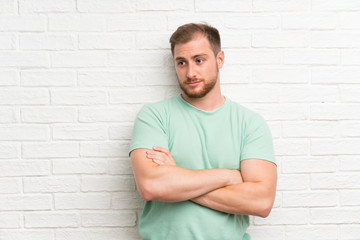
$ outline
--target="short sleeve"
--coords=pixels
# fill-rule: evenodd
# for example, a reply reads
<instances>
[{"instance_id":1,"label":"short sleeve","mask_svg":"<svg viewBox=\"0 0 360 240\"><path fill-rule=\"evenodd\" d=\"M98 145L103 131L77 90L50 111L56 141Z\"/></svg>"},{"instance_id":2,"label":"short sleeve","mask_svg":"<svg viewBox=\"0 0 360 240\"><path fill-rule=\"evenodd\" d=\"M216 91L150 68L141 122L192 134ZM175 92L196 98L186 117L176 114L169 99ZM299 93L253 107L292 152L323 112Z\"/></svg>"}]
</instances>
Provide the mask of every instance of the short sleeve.
<instances>
[{"instance_id":1,"label":"short sleeve","mask_svg":"<svg viewBox=\"0 0 360 240\"><path fill-rule=\"evenodd\" d=\"M146 105L141 109L136 118L134 125L131 143L129 151L129 155L133 150L140 148L153 149L151 148L155 146L159 146L164 148L168 148L168 139L167 134L165 128L165 116L160 110L150 106Z\"/></svg>"},{"instance_id":2,"label":"short sleeve","mask_svg":"<svg viewBox=\"0 0 360 240\"><path fill-rule=\"evenodd\" d=\"M254 114L247 122L245 132L244 142L240 160L249 159L260 159L270 161L276 163L274 154L272 138L270 130L266 122L260 115Z\"/></svg>"}]
</instances>

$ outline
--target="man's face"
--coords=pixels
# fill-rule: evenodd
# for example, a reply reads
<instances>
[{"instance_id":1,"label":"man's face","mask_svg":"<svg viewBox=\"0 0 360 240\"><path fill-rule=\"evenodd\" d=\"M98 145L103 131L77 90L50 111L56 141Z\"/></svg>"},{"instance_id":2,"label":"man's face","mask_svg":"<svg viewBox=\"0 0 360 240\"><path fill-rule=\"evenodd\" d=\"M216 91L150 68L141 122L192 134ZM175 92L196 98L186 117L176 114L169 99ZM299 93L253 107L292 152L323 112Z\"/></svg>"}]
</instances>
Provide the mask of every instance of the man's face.
<instances>
[{"instance_id":1,"label":"man's face","mask_svg":"<svg viewBox=\"0 0 360 240\"><path fill-rule=\"evenodd\" d=\"M175 67L180 86L184 93L191 98L202 98L212 90L218 80L219 68L221 68L223 59L219 59L219 55L223 56L223 52L221 50L216 57L207 38L202 35L198 35L192 40L186 43L175 45L174 50Z\"/></svg>"}]
</instances>

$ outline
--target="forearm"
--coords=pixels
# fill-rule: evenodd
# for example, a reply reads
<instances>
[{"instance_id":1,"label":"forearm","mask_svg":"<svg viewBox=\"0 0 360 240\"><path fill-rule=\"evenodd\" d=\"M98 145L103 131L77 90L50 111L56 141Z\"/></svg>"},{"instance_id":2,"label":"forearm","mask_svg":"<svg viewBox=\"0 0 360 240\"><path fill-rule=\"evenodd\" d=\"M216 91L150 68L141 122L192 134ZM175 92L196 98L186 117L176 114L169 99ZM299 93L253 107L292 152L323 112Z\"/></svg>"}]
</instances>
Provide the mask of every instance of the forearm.
<instances>
[{"instance_id":1,"label":"forearm","mask_svg":"<svg viewBox=\"0 0 360 240\"><path fill-rule=\"evenodd\" d=\"M254 182L246 182L238 184L229 186L222 188L217 189L208 193L193 199L192 200L197 203L204 206L215 210L232 214L251 215L265 217L269 214L273 205L275 194L275 190L270 188L265 184Z\"/></svg>"},{"instance_id":2,"label":"forearm","mask_svg":"<svg viewBox=\"0 0 360 240\"><path fill-rule=\"evenodd\" d=\"M235 170L220 169L191 170L175 166L156 166L150 175L137 181L138 189L145 200L154 200L170 202L175 202L187 200L203 195L222 187L230 185L234 183L233 178Z\"/></svg>"}]
</instances>

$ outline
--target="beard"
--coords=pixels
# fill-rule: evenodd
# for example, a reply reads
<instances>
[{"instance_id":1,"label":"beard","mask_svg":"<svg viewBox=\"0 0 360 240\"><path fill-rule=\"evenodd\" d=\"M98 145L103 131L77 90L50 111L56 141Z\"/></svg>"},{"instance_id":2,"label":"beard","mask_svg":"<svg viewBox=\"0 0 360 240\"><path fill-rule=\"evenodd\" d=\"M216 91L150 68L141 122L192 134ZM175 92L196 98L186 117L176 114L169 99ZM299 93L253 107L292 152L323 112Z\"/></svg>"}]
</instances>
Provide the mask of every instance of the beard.
<instances>
[{"instance_id":1,"label":"beard","mask_svg":"<svg viewBox=\"0 0 360 240\"><path fill-rule=\"evenodd\" d=\"M218 77L219 71L217 70L216 74L213 78L208 81L202 78L189 78L185 81L184 82L179 84L181 86L180 87L184 93L186 95L190 98L201 98L205 96L213 89L216 84ZM186 84L193 82L198 82L196 81L201 81L203 84L202 88L200 90L196 90L197 87L198 89L198 86L194 87L189 86Z\"/></svg>"}]
</instances>

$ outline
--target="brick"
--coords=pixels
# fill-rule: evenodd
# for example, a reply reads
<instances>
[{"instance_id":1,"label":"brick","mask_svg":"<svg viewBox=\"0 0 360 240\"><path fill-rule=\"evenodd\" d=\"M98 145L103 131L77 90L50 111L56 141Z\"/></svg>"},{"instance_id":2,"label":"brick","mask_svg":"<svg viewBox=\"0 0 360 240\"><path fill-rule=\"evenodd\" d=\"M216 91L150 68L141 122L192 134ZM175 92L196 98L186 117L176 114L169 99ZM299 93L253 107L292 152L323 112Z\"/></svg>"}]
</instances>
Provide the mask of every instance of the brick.
<instances>
[{"instance_id":1,"label":"brick","mask_svg":"<svg viewBox=\"0 0 360 240\"><path fill-rule=\"evenodd\" d=\"M111 142L84 142L80 143L80 155L83 157L121 157L128 156L129 142L127 141L113 141Z\"/></svg>"},{"instance_id":2,"label":"brick","mask_svg":"<svg viewBox=\"0 0 360 240\"><path fill-rule=\"evenodd\" d=\"M128 12L132 12L134 8L133 5L134 5L132 1L128 0L121 1L113 0L106 0L102 1L92 0L78 0L77 3L77 8L79 12L92 13L107 13Z\"/></svg>"},{"instance_id":3,"label":"brick","mask_svg":"<svg viewBox=\"0 0 360 240\"><path fill-rule=\"evenodd\" d=\"M253 14L253 15L231 16L225 16L224 22L226 27L232 29L276 29L280 27L280 19L278 16L274 15L267 15Z\"/></svg>"},{"instance_id":4,"label":"brick","mask_svg":"<svg viewBox=\"0 0 360 240\"><path fill-rule=\"evenodd\" d=\"M116 87L131 86L135 86L136 82L135 81L135 77L128 71L114 71L111 70L107 71L79 71L78 76L78 85L81 86L105 87Z\"/></svg>"},{"instance_id":5,"label":"brick","mask_svg":"<svg viewBox=\"0 0 360 240\"><path fill-rule=\"evenodd\" d=\"M151 33L137 33L136 36L136 48L139 49L170 49L169 39L170 35L171 34L165 33L149 32Z\"/></svg>"},{"instance_id":6,"label":"brick","mask_svg":"<svg viewBox=\"0 0 360 240\"><path fill-rule=\"evenodd\" d=\"M24 143L22 146L22 153L24 158L53 158L74 157L78 157L79 155L79 148L77 143L75 142L52 142L48 143Z\"/></svg>"},{"instance_id":7,"label":"brick","mask_svg":"<svg viewBox=\"0 0 360 240\"><path fill-rule=\"evenodd\" d=\"M284 53L284 64L297 65L336 65L339 63L340 57L340 53L338 50L322 49L315 49L317 50L311 49L298 49L294 50L285 50Z\"/></svg>"},{"instance_id":8,"label":"brick","mask_svg":"<svg viewBox=\"0 0 360 240\"><path fill-rule=\"evenodd\" d=\"M360 150L358 147L360 143L359 139L342 139L338 140L313 140L311 144L311 153L314 155L323 155L342 154L348 155L353 154L360 154Z\"/></svg>"},{"instance_id":9,"label":"brick","mask_svg":"<svg viewBox=\"0 0 360 240\"><path fill-rule=\"evenodd\" d=\"M266 226L256 226L250 225L246 232L254 239L263 240L278 240L279 238L279 236L283 236L284 234L284 229L283 227L275 226L270 226L272 227Z\"/></svg>"},{"instance_id":10,"label":"brick","mask_svg":"<svg viewBox=\"0 0 360 240\"><path fill-rule=\"evenodd\" d=\"M91 15L71 14L54 14L49 16L49 31L64 31L69 32L67 31L90 32L96 32L103 31L104 27L104 20L103 16L99 15Z\"/></svg>"},{"instance_id":11,"label":"brick","mask_svg":"<svg viewBox=\"0 0 360 240\"><path fill-rule=\"evenodd\" d=\"M49 95L47 90L45 89L26 89L2 88L0 91L0 103L3 105L7 104L16 105L25 105L44 104L48 104L49 102Z\"/></svg>"},{"instance_id":12,"label":"brick","mask_svg":"<svg viewBox=\"0 0 360 240\"><path fill-rule=\"evenodd\" d=\"M303 208L310 207L332 207L337 206L339 197L337 192L335 191L323 191L301 192L292 192L288 191L290 192L284 192L283 195L283 207L305 207Z\"/></svg>"},{"instance_id":13,"label":"brick","mask_svg":"<svg viewBox=\"0 0 360 240\"><path fill-rule=\"evenodd\" d=\"M14 34L5 34L3 32L1 36L0 34L0 50L12 50L16 48L16 35Z\"/></svg>"},{"instance_id":14,"label":"brick","mask_svg":"<svg viewBox=\"0 0 360 240\"><path fill-rule=\"evenodd\" d=\"M170 51L159 50L157 51L135 52L131 51L121 52L113 52L115 51L109 53L109 65L112 67L169 67L172 62L172 57Z\"/></svg>"},{"instance_id":15,"label":"brick","mask_svg":"<svg viewBox=\"0 0 360 240\"><path fill-rule=\"evenodd\" d=\"M133 34L128 33L114 34L108 34L101 33L97 34L80 34L79 37L79 49L103 49L101 50L110 49L134 49L135 43L134 37Z\"/></svg>"},{"instance_id":16,"label":"brick","mask_svg":"<svg viewBox=\"0 0 360 240\"><path fill-rule=\"evenodd\" d=\"M335 137L338 131L337 130L337 125L335 122L319 121L308 121L306 122L284 122L282 126L283 130L283 136L286 137L299 137L306 138L310 137L314 138L319 137Z\"/></svg>"},{"instance_id":17,"label":"brick","mask_svg":"<svg viewBox=\"0 0 360 240\"><path fill-rule=\"evenodd\" d=\"M336 14L326 13L310 13L312 14L307 13L305 14L286 14L282 15L282 28L287 30L290 29L304 29L323 30L327 30L336 29L337 27L337 16Z\"/></svg>"},{"instance_id":18,"label":"brick","mask_svg":"<svg viewBox=\"0 0 360 240\"><path fill-rule=\"evenodd\" d=\"M341 193L340 194L341 198L340 197L341 206L358 206L358 200L360 196L360 190L343 190L339 192Z\"/></svg>"},{"instance_id":19,"label":"brick","mask_svg":"<svg viewBox=\"0 0 360 240\"><path fill-rule=\"evenodd\" d=\"M309 220L308 211L307 209L295 209L287 208L285 209L273 209L269 216L266 218L255 218L254 220L254 224L257 225L276 225L280 224L285 225L303 225L307 224Z\"/></svg>"},{"instance_id":20,"label":"brick","mask_svg":"<svg viewBox=\"0 0 360 240\"><path fill-rule=\"evenodd\" d=\"M360 86L340 86L340 90L341 102L360 102L359 96L360 92Z\"/></svg>"},{"instance_id":21,"label":"brick","mask_svg":"<svg viewBox=\"0 0 360 240\"><path fill-rule=\"evenodd\" d=\"M58 12L75 12L76 10L76 4L74 0L57 0L49 2L50 1L42 0L20 0L19 3L19 9L20 13L37 13Z\"/></svg>"},{"instance_id":22,"label":"brick","mask_svg":"<svg viewBox=\"0 0 360 240\"><path fill-rule=\"evenodd\" d=\"M20 35L19 38L19 45L20 49L29 50L71 50L75 49L75 40L74 36L70 35L60 34L28 34L24 35Z\"/></svg>"},{"instance_id":23,"label":"brick","mask_svg":"<svg viewBox=\"0 0 360 240\"><path fill-rule=\"evenodd\" d=\"M112 196L112 208L115 209L122 209L120 210L129 209L139 209L143 208L145 202L137 193L133 192L120 192L118 193L114 193Z\"/></svg>"},{"instance_id":24,"label":"brick","mask_svg":"<svg viewBox=\"0 0 360 240\"><path fill-rule=\"evenodd\" d=\"M21 228L21 215L16 213L2 213L0 216L0 229ZM2 231L0 230L0 237Z\"/></svg>"},{"instance_id":25,"label":"brick","mask_svg":"<svg viewBox=\"0 0 360 240\"><path fill-rule=\"evenodd\" d=\"M52 130L53 132L53 139L58 140L104 140L108 138L107 128L105 126L91 125L87 125L83 124L81 125L58 125L54 126Z\"/></svg>"},{"instance_id":26,"label":"brick","mask_svg":"<svg viewBox=\"0 0 360 240\"><path fill-rule=\"evenodd\" d=\"M358 1L354 0L343 0L340 2L341 1L331 0L312 0L312 10L315 11L351 11L360 10L360 4Z\"/></svg>"},{"instance_id":27,"label":"brick","mask_svg":"<svg viewBox=\"0 0 360 240\"><path fill-rule=\"evenodd\" d=\"M87 229L56 229L56 240L69 240L67 239L76 240L90 239L93 240L101 240L105 239L110 240L118 240L122 239L131 240L137 240L141 239L136 228L91 228Z\"/></svg>"},{"instance_id":28,"label":"brick","mask_svg":"<svg viewBox=\"0 0 360 240\"><path fill-rule=\"evenodd\" d=\"M107 209L110 207L110 203L111 199L109 194L105 193L85 193L87 194L80 193L76 194L66 193L56 193L55 196L55 209L62 210L78 209L85 210L89 209L87 210Z\"/></svg>"},{"instance_id":29,"label":"brick","mask_svg":"<svg viewBox=\"0 0 360 240\"><path fill-rule=\"evenodd\" d=\"M23 182L24 192L27 193L46 193L67 192L77 192L80 188L80 182L78 178L76 177L56 177L53 176L49 177L38 177L24 178Z\"/></svg>"},{"instance_id":30,"label":"brick","mask_svg":"<svg viewBox=\"0 0 360 240\"><path fill-rule=\"evenodd\" d=\"M12 0L2 0L1 3L0 13L16 13L17 11L17 6L16 1Z\"/></svg>"},{"instance_id":31,"label":"brick","mask_svg":"<svg viewBox=\"0 0 360 240\"><path fill-rule=\"evenodd\" d=\"M175 31L179 26L192 22L205 22L219 29L223 28L223 23L224 21L222 16L218 14L214 14L206 13L194 12L196 13L174 13L167 16L168 28L168 30Z\"/></svg>"},{"instance_id":32,"label":"brick","mask_svg":"<svg viewBox=\"0 0 360 240\"><path fill-rule=\"evenodd\" d=\"M0 126L0 140L8 140L12 141L23 140L34 141L49 140L50 134L49 128L45 126L27 125L15 125L11 126Z\"/></svg>"},{"instance_id":33,"label":"brick","mask_svg":"<svg viewBox=\"0 0 360 240\"><path fill-rule=\"evenodd\" d=\"M250 108L262 115L265 119L269 121L282 120L304 120L308 118L308 110L306 106L302 104L271 104L273 105L265 104L255 104L248 107Z\"/></svg>"},{"instance_id":34,"label":"brick","mask_svg":"<svg viewBox=\"0 0 360 240\"><path fill-rule=\"evenodd\" d=\"M24 122L31 123L63 123L72 122L76 121L77 113L75 108L67 107L46 107L44 108L22 108L21 111L22 119Z\"/></svg>"},{"instance_id":35,"label":"brick","mask_svg":"<svg viewBox=\"0 0 360 240\"><path fill-rule=\"evenodd\" d=\"M0 56L0 67L49 67L50 65L50 59L47 53L45 52L3 52ZM1 23L1 18L0 21Z\"/></svg>"},{"instance_id":36,"label":"brick","mask_svg":"<svg viewBox=\"0 0 360 240\"><path fill-rule=\"evenodd\" d=\"M82 222L82 226L87 227L134 227L136 224L136 218L137 220L136 213L133 211L112 211L110 212L96 212L82 213L81 216Z\"/></svg>"},{"instance_id":37,"label":"brick","mask_svg":"<svg viewBox=\"0 0 360 240\"><path fill-rule=\"evenodd\" d=\"M341 225L340 228L340 234L344 240L356 240L360 234L360 224L349 224L345 225Z\"/></svg>"},{"instance_id":38,"label":"brick","mask_svg":"<svg viewBox=\"0 0 360 240\"><path fill-rule=\"evenodd\" d=\"M335 104L337 103L332 104L330 103L318 104L315 103L310 105L310 115L311 119L316 120L337 120L360 119L360 104Z\"/></svg>"},{"instance_id":39,"label":"brick","mask_svg":"<svg viewBox=\"0 0 360 240\"><path fill-rule=\"evenodd\" d=\"M250 48L251 46L251 44L252 36L250 32L246 33L241 31L232 31L228 33L227 32L223 33L221 33L221 45L223 49L230 48ZM227 52L225 50L225 57Z\"/></svg>"},{"instance_id":40,"label":"brick","mask_svg":"<svg viewBox=\"0 0 360 240\"><path fill-rule=\"evenodd\" d=\"M306 68L254 68L252 72L252 80L256 83L280 83L285 84L302 83L306 83L310 82L311 77L310 70Z\"/></svg>"},{"instance_id":41,"label":"brick","mask_svg":"<svg viewBox=\"0 0 360 240\"><path fill-rule=\"evenodd\" d=\"M309 178L310 177L305 174L281 174L283 175L279 175L278 180L277 188L279 191L290 190L292 191L297 190L303 190L308 189L309 183L310 183Z\"/></svg>"},{"instance_id":42,"label":"brick","mask_svg":"<svg viewBox=\"0 0 360 240\"><path fill-rule=\"evenodd\" d=\"M11 160L3 161L4 160L0 161L0 176L4 177L15 176L21 177L30 176L35 176L48 175L50 172L50 162L47 160Z\"/></svg>"},{"instance_id":43,"label":"brick","mask_svg":"<svg viewBox=\"0 0 360 240\"><path fill-rule=\"evenodd\" d=\"M156 102L165 99L167 89L163 87L158 87L154 86L148 87L144 87L138 86L140 87L125 87L118 89L109 91L109 101L111 104L128 103L139 103ZM141 98L138 97L141 96Z\"/></svg>"},{"instance_id":44,"label":"brick","mask_svg":"<svg viewBox=\"0 0 360 240\"><path fill-rule=\"evenodd\" d=\"M108 167L108 163L106 160L100 159L56 159L52 160L52 172L55 174L103 174L107 172Z\"/></svg>"},{"instance_id":45,"label":"brick","mask_svg":"<svg viewBox=\"0 0 360 240\"><path fill-rule=\"evenodd\" d=\"M107 100L106 92L97 90L81 89L76 89L74 88L72 89L51 90L51 103L54 105L93 105L106 104Z\"/></svg>"},{"instance_id":46,"label":"brick","mask_svg":"<svg viewBox=\"0 0 360 240\"><path fill-rule=\"evenodd\" d=\"M338 99L338 88L330 86L325 86L327 87L321 86L320 87L314 86L301 86L297 87L294 86L290 87L282 87L280 97L283 102L291 103L294 102L294 103L299 102L312 102L310 103L319 102L336 102Z\"/></svg>"},{"instance_id":47,"label":"brick","mask_svg":"<svg viewBox=\"0 0 360 240\"><path fill-rule=\"evenodd\" d=\"M311 218L311 223L316 224L345 224L356 223L360 223L360 210L358 209L341 208L333 209L326 208L324 209L311 209L310 212L312 217Z\"/></svg>"},{"instance_id":48,"label":"brick","mask_svg":"<svg viewBox=\"0 0 360 240\"><path fill-rule=\"evenodd\" d=\"M79 52L64 52L52 53L51 58L51 65L54 67L69 67L67 68L76 67L103 67L106 65L107 61L107 56L105 52L95 52L97 51L87 52L81 51Z\"/></svg>"},{"instance_id":49,"label":"brick","mask_svg":"<svg viewBox=\"0 0 360 240\"><path fill-rule=\"evenodd\" d=\"M76 71L62 70L55 71L51 70L43 70L39 71L33 70L31 71L21 71L20 75L21 77L21 85L24 86L47 86L51 87L62 86L74 86L76 82Z\"/></svg>"},{"instance_id":50,"label":"brick","mask_svg":"<svg viewBox=\"0 0 360 240\"><path fill-rule=\"evenodd\" d=\"M120 124L116 125L110 125L109 128L109 139L114 140L130 140L132 137L132 133L133 125L131 124Z\"/></svg>"},{"instance_id":51,"label":"brick","mask_svg":"<svg viewBox=\"0 0 360 240\"><path fill-rule=\"evenodd\" d=\"M81 190L84 192L99 191L97 192L104 191L133 191L135 188L135 182L133 178L133 177L124 176L120 176L114 177L112 176L108 176L104 175L106 176L87 177L83 177L81 183Z\"/></svg>"},{"instance_id":52,"label":"brick","mask_svg":"<svg viewBox=\"0 0 360 240\"><path fill-rule=\"evenodd\" d=\"M118 31L157 31L166 29L166 19L165 15L157 14L124 14L122 15L109 15L106 20L107 31L111 32Z\"/></svg>"},{"instance_id":53,"label":"brick","mask_svg":"<svg viewBox=\"0 0 360 240\"><path fill-rule=\"evenodd\" d=\"M176 75L176 73L172 70L174 69L167 68L160 71L156 69L151 70L147 69L138 69L136 75L136 84L140 86L159 86L157 85L166 86L171 86L178 85L178 81Z\"/></svg>"},{"instance_id":54,"label":"brick","mask_svg":"<svg viewBox=\"0 0 360 240\"><path fill-rule=\"evenodd\" d=\"M336 172L338 169L338 162L337 158L333 157L316 157L312 156L310 157L286 157L281 159L283 173L315 173Z\"/></svg>"},{"instance_id":55,"label":"brick","mask_svg":"<svg viewBox=\"0 0 360 240\"><path fill-rule=\"evenodd\" d=\"M274 145L275 153L278 155L292 156L307 155L309 150L309 141L306 139L280 139L274 141Z\"/></svg>"},{"instance_id":56,"label":"brick","mask_svg":"<svg viewBox=\"0 0 360 240\"><path fill-rule=\"evenodd\" d=\"M19 196L11 195L4 195L0 196L0 210L5 211L18 211L25 210L23 211L32 210L30 211L37 210L50 210L51 208L52 203L52 199L50 195L21 195L23 196L17 195Z\"/></svg>"},{"instance_id":57,"label":"brick","mask_svg":"<svg viewBox=\"0 0 360 240\"><path fill-rule=\"evenodd\" d=\"M18 74L14 71L0 71L0 86L13 86L18 85Z\"/></svg>"},{"instance_id":58,"label":"brick","mask_svg":"<svg viewBox=\"0 0 360 240\"><path fill-rule=\"evenodd\" d=\"M80 220L78 214L74 213L49 212L41 212L37 213L28 213L24 214L25 223L25 227L28 228L52 228L73 227L78 227L80 224Z\"/></svg>"},{"instance_id":59,"label":"brick","mask_svg":"<svg viewBox=\"0 0 360 240\"><path fill-rule=\"evenodd\" d=\"M360 180L360 174L356 173L338 174L332 174L328 173L330 174L315 174L311 176L311 188L314 189L354 189L359 188L358 184L357 184Z\"/></svg>"},{"instance_id":60,"label":"brick","mask_svg":"<svg viewBox=\"0 0 360 240\"><path fill-rule=\"evenodd\" d=\"M235 85L229 85L231 84L223 86L222 91L224 95L228 97L232 100L236 102L242 103L251 102L269 103L274 102L279 102L279 95L280 93L279 88L271 87L258 86L254 85L253 86L239 85L241 84Z\"/></svg>"},{"instance_id":61,"label":"brick","mask_svg":"<svg viewBox=\"0 0 360 240\"><path fill-rule=\"evenodd\" d=\"M312 69L311 76L312 74L312 81L313 83L322 84L336 84L359 83L358 78L359 80L360 74L360 68L344 67L339 68L335 67L337 68L316 68Z\"/></svg>"},{"instance_id":62,"label":"brick","mask_svg":"<svg viewBox=\"0 0 360 240\"><path fill-rule=\"evenodd\" d=\"M0 31L10 31L31 32L43 32L46 30L47 24L47 20L46 16L26 15L21 16L17 15L18 16L12 15L2 15L4 16L0 16L0 21L1 23L0 27Z\"/></svg>"},{"instance_id":63,"label":"brick","mask_svg":"<svg viewBox=\"0 0 360 240\"><path fill-rule=\"evenodd\" d=\"M341 58L342 64L347 65L360 65L360 50L356 49L357 50L351 49L345 49L347 50L343 50L342 53Z\"/></svg>"},{"instance_id":64,"label":"brick","mask_svg":"<svg viewBox=\"0 0 360 240\"><path fill-rule=\"evenodd\" d=\"M109 160L109 174L124 174L129 175L133 174L133 173L130 161L127 157L126 159L121 159Z\"/></svg>"},{"instance_id":65,"label":"brick","mask_svg":"<svg viewBox=\"0 0 360 240\"><path fill-rule=\"evenodd\" d=\"M257 0L253 1L253 11L258 12L278 12L301 11L305 11L310 10L309 7L310 1L308 0L269 0Z\"/></svg>"},{"instance_id":66,"label":"brick","mask_svg":"<svg viewBox=\"0 0 360 240\"><path fill-rule=\"evenodd\" d=\"M358 23L360 20L360 16L358 13L346 12L344 13L342 13L338 16L340 16L339 21L339 25L341 29L359 29L360 27Z\"/></svg>"},{"instance_id":67,"label":"brick","mask_svg":"<svg viewBox=\"0 0 360 240\"><path fill-rule=\"evenodd\" d=\"M360 165L358 164L360 160L360 156L342 156L340 157L339 158L339 169L342 171L360 171Z\"/></svg>"},{"instance_id":68,"label":"brick","mask_svg":"<svg viewBox=\"0 0 360 240\"><path fill-rule=\"evenodd\" d=\"M252 10L252 2L249 0L242 0L238 1L234 0L223 2L225 1L218 1L214 0L208 1L195 0L195 10L198 12L251 12Z\"/></svg>"},{"instance_id":69,"label":"brick","mask_svg":"<svg viewBox=\"0 0 360 240\"><path fill-rule=\"evenodd\" d=\"M323 32L312 32L312 37L311 46L314 48L359 48L360 46L360 34L358 33L350 33L341 31L339 32L325 32L321 31Z\"/></svg>"},{"instance_id":70,"label":"brick","mask_svg":"<svg viewBox=\"0 0 360 240\"><path fill-rule=\"evenodd\" d=\"M341 135L345 137L360 137L360 124L359 122L345 121L344 122L340 122L340 125Z\"/></svg>"},{"instance_id":71,"label":"brick","mask_svg":"<svg viewBox=\"0 0 360 240\"><path fill-rule=\"evenodd\" d=\"M93 108L80 108L79 111L79 121L82 122L117 122L115 123L124 122L133 122L135 119L137 113L140 109L142 107L132 106L128 105L130 106L122 105L124 106L116 107Z\"/></svg>"},{"instance_id":72,"label":"brick","mask_svg":"<svg viewBox=\"0 0 360 240\"><path fill-rule=\"evenodd\" d=\"M20 179L10 178L3 178L5 179L0 179L0 194L7 194L20 193L21 181ZM0 217L0 229L2 224L1 217L0 215ZM0 176L2 176L2 171L0 171ZM1 167L4 164L0 164Z\"/></svg>"},{"instance_id":73,"label":"brick","mask_svg":"<svg viewBox=\"0 0 360 240\"><path fill-rule=\"evenodd\" d=\"M309 227L301 226L302 227L296 226L287 226L285 230L285 239L298 240L308 239L327 240L337 240L338 238L338 228L335 226L307 226Z\"/></svg>"},{"instance_id":74,"label":"brick","mask_svg":"<svg viewBox=\"0 0 360 240\"><path fill-rule=\"evenodd\" d=\"M249 65L262 65L279 64L280 62L280 55L278 51L276 50L233 50L235 51L228 52L227 55L227 61L232 64Z\"/></svg>"},{"instance_id":75,"label":"brick","mask_svg":"<svg viewBox=\"0 0 360 240\"><path fill-rule=\"evenodd\" d=\"M191 0L187 0L175 2L171 2L159 0L148 1L144 0L139 0L137 3L136 8L137 10L146 11L150 11L154 10L159 11L171 11L182 10L186 10L188 11L193 9L193 1Z\"/></svg>"},{"instance_id":76,"label":"brick","mask_svg":"<svg viewBox=\"0 0 360 240\"><path fill-rule=\"evenodd\" d=\"M54 235L53 230L38 230L20 229L18 230L0 230L0 239L9 240L24 240L22 239L31 240L54 240Z\"/></svg>"},{"instance_id":77,"label":"brick","mask_svg":"<svg viewBox=\"0 0 360 240\"><path fill-rule=\"evenodd\" d=\"M272 48L303 48L309 46L309 35L307 32L299 31L270 31L268 32L257 32L253 33L252 38L252 46L257 48L261 47Z\"/></svg>"},{"instance_id":78,"label":"brick","mask_svg":"<svg viewBox=\"0 0 360 240\"><path fill-rule=\"evenodd\" d=\"M19 144L11 143L0 143L0 159L5 159L18 158L20 154L20 146ZM1 161L0 164L2 163Z\"/></svg>"}]
</instances>

